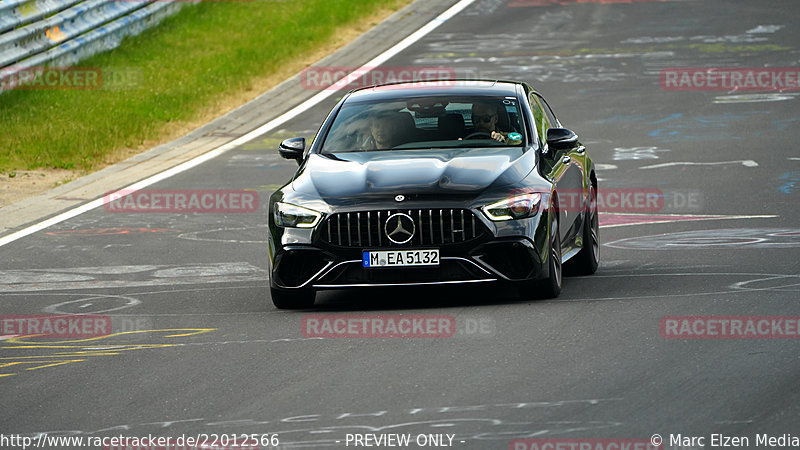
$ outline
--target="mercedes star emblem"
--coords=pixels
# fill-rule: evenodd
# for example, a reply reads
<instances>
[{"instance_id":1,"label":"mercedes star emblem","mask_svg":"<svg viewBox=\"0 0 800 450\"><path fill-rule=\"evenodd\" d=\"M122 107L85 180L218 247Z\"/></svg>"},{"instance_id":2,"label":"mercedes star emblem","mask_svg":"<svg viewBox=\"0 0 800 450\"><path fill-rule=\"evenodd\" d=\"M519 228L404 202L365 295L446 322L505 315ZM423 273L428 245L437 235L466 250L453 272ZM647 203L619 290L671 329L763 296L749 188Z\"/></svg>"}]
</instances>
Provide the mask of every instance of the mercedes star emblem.
<instances>
[{"instance_id":1,"label":"mercedes star emblem","mask_svg":"<svg viewBox=\"0 0 800 450\"><path fill-rule=\"evenodd\" d=\"M388 217L385 223L384 231L389 240L397 244L403 244L409 242L415 234L415 225L413 220L409 215L402 213L395 213Z\"/></svg>"}]
</instances>

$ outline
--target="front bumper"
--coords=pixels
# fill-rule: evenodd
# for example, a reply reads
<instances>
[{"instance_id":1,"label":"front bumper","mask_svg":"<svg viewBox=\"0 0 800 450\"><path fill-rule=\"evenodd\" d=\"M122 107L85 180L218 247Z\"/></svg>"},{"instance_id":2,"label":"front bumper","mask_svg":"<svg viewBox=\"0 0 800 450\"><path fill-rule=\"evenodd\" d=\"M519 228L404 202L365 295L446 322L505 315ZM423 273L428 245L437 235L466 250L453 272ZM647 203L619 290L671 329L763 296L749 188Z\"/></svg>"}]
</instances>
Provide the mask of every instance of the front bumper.
<instances>
[{"instance_id":1,"label":"front bumper","mask_svg":"<svg viewBox=\"0 0 800 450\"><path fill-rule=\"evenodd\" d=\"M335 252L311 245L301 245L297 244L282 246L275 251L271 267L271 287L286 289L308 288L325 289L376 286L426 285L496 282L500 281L513 282L547 277L546 266L542 261L544 252L537 248L532 240L521 237L490 240L468 248L440 248L440 264L436 266L414 267L387 267L363 268L362 249L348 249Z\"/></svg>"},{"instance_id":2,"label":"front bumper","mask_svg":"<svg viewBox=\"0 0 800 450\"><path fill-rule=\"evenodd\" d=\"M386 212L353 211L329 215L314 228L281 228L270 221L269 244L270 282L274 289L327 289L374 286L426 285L501 282L514 283L546 278L548 274L548 223L546 211L525 219L497 222L490 221L476 209L445 208L418 208L405 209L401 211L414 220L415 237L405 244L394 244L386 240L386 234L381 235L381 226L387 219ZM363 267L363 250L411 250L439 249L440 261L439 266L409 267Z\"/></svg>"}]
</instances>

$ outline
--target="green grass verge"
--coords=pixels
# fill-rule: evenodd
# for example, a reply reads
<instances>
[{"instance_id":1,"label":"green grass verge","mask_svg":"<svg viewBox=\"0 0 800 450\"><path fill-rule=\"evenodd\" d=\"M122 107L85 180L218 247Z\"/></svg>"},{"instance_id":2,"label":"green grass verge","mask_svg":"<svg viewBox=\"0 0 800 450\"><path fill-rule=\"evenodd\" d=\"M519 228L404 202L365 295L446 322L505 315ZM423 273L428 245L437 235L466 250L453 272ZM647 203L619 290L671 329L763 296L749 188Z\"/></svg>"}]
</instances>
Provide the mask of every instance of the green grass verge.
<instances>
[{"instance_id":1,"label":"green grass verge","mask_svg":"<svg viewBox=\"0 0 800 450\"><path fill-rule=\"evenodd\" d=\"M230 93L245 91L254 79L273 74L285 64L312 53L330 41L340 27L356 24L385 8L398 9L411 0L257 0L253 1L216 1L184 6L180 12L140 35L125 39L120 47L80 62L79 67L124 68L134 76L135 88L121 90L18 90L0 94L0 172L42 168L57 168L90 171L117 149L137 147L147 140L160 139L169 123L197 120L204 110Z\"/></svg>"}]
</instances>

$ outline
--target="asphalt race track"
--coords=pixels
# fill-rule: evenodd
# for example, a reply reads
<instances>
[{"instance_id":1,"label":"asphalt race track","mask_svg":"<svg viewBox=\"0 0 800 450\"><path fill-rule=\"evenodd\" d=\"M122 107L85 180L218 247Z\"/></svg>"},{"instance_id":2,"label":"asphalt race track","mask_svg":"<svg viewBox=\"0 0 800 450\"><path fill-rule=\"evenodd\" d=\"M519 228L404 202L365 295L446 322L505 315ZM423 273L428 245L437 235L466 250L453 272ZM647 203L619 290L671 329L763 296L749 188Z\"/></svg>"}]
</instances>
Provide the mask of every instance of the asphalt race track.
<instances>
[{"instance_id":1,"label":"asphalt race track","mask_svg":"<svg viewBox=\"0 0 800 450\"><path fill-rule=\"evenodd\" d=\"M515 301L511 292L490 288L322 292L313 311L277 311L269 300L266 253L266 205L269 195L289 178L297 164L280 158L275 147L283 137L311 137L339 95L335 95L273 131L197 167L149 187L156 190L249 190L259 194L256 212L175 214L121 213L100 207L0 247L0 315L92 314L110 317L113 334L83 339L3 337L0 341L0 431L6 436L167 436L277 434L281 448L346 448L348 434L444 436L444 443L462 449L509 449L513 439L650 439L657 432L667 448L701 448L669 441L676 436L704 438L707 447L713 434L748 437L754 449L757 435L800 434L800 341L771 328L756 338L704 339L670 335L661 322L672 316L780 316L797 321L800 311L800 102L797 74L800 63L800 3L794 0L583 0L478 0L384 65L384 74L411 66L445 68L458 76L525 80L544 94L564 125L576 131L599 166L600 190L606 205L601 220L601 264L596 276L565 278L561 297L548 301ZM440 338L308 338L303 327L309 315L432 315L454 319L456 334ZM636 192L659 193L658 208L635 202Z\"/></svg>"}]
</instances>

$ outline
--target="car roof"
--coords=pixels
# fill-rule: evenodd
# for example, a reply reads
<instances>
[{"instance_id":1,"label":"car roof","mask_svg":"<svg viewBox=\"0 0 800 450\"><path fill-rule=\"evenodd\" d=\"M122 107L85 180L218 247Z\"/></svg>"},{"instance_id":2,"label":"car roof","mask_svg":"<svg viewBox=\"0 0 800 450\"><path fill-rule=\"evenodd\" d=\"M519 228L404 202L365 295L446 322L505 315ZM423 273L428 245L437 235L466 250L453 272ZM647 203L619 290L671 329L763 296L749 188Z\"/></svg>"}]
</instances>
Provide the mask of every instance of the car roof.
<instances>
[{"instance_id":1,"label":"car roof","mask_svg":"<svg viewBox=\"0 0 800 450\"><path fill-rule=\"evenodd\" d=\"M392 83L370 86L351 91L348 101L365 101L414 97L443 96L517 96L517 88L521 83L512 81L492 80L464 80L442 79L444 80L416 81Z\"/></svg>"}]
</instances>

